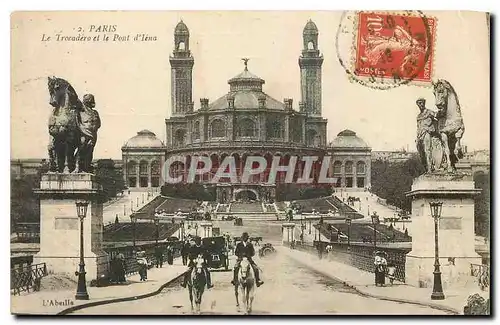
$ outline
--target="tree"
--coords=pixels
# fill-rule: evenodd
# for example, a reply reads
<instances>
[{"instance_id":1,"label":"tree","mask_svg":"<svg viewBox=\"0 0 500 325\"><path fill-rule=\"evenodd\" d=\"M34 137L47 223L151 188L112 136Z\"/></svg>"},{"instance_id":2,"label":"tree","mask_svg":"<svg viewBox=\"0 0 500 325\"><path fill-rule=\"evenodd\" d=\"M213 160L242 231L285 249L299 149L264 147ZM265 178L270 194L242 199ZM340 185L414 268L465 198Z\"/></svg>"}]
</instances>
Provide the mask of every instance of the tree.
<instances>
[{"instance_id":1,"label":"tree","mask_svg":"<svg viewBox=\"0 0 500 325\"><path fill-rule=\"evenodd\" d=\"M186 199L190 199L202 201L215 201L216 196L215 191L216 190L214 186L197 183L178 183L174 184L164 184L161 188L161 194L164 196Z\"/></svg>"},{"instance_id":2,"label":"tree","mask_svg":"<svg viewBox=\"0 0 500 325\"><path fill-rule=\"evenodd\" d=\"M388 204L393 205L407 211L411 211L411 199L406 197L405 193L411 190L411 186L414 179L424 173L425 171L417 155L413 155L410 159L403 161L392 162L384 160L377 160L372 162L371 187L372 192L378 196L386 200Z\"/></svg>"},{"instance_id":3,"label":"tree","mask_svg":"<svg viewBox=\"0 0 500 325\"><path fill-rule=\"evenodd\" d=\"M489 237L490 229L490 173L485 173L481 171L475 173L473 178L475 183L475 188L481 190L481 193L475 197L475 204L474 208L475 220L475 233L479 235Z\"/></svg>"},{"instance_id":4,"label":"tree","mask_svg":"<svg viewBox=\"0 0 500 325\"><path fill-rule=\"evenodd\" d=\"M116 168L113 159L101 159L97 161L97 167L95 170L96 179L101 185L103 189L103 194L106 201L117 196L117 194L122 192L125 188L125 184L123 178L123 173L120 169Z\"/></svg>"},{"instance_id":5,"label":"tree","mask_svg":"<svg viewBox=\"0 0 500 325\"><path fill-rule=\"evenodd\" d=\"M332 187L328 184L309 184L305 185L297 184L277 184L276 189L276 201L290 201L307 199L323 197L328 196L332 194Z\"/></svg>"}]
</instances>

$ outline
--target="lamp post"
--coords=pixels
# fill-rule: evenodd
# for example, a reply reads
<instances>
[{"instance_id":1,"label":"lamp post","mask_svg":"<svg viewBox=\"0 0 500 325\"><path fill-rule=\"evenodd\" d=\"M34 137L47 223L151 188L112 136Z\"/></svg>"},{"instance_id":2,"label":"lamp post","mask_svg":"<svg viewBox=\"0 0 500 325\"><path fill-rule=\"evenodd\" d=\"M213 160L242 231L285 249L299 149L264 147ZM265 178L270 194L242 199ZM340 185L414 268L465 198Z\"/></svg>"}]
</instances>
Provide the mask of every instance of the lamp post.
<instances>
[{"instance_id":1,"label":"lamp post","mask_svg":"<svg viewBox=\"0 0 500 325\"><path fill-rule=\"evenodd\" d=\"M157 248L158 245L159 235L159 218L157 217L155 217L154 221L156 228L156 240L155 244Z\"/></svg>"},{"instance_id":2,"label":"lamp post","mask_svg":"<svg viewBox=\"0 0 500 325\"><path fill-rule=\"evenodd\" d=\"M77 214L80 221L80 256L79 271L75 272L78 277L77 291L75 297L76 300L88 300L89 296L87 291L86 284L84 254L84 237L83 233L84 219L85 219L89 202L84 200L76 201Z\"/></svg>"},{"instance_id":3,"label":"lamp post","mask_svg":"<svg viewBox=\"0 0 500 325\"><path fill-rule=\"evenodd\" d=\"M347 223L348 229L348 250L350 250L350 242L351 230L351 226L352 222L351 218L346 218L345 221L346 225Z\"/></svg>"},{"instance_id":4,"label":"lamp post","mask_svg":"<svg viewBox=\"0 0 500 325\"><path fill-rule=\"evenodd\" d=\"M185 229L184 228L184 222L183 220L180 222L181 228L180 236L182 241L184 241L184 236L185 238L184 233Z\"/></svg>"},{"instance_id":5,"label":"lamp post","mask_svg":"<svg viewBox=\"0 0 500 325\"><path fill-rule=\"evenodd\" d=\"M376 212L374 212L371 217L374 231L374 247L376 251L376 242L377 240L376 225L381 222L380 221L379 217Z\"/></svg>"},{"instance_id":6,"label":"lamp post","mask_svg":"<svg viewBox=\"0 0 500 325\"><path fill-rule=\"evenodd\" d=\"M443 291L442 284L439 259L438 231L439 219L441 216L442 206L443 202L430 202L429 205L430 205L431 215L434 219L435 245L435 254L434 273L433 271L434 276L434 280L433 291L431 295L431 300L444 300L445 298Z\"/></svg>"},{"instance_id":7,"label":"lamp post","mask_svg":"<svg viewBox=\"0 0 500 325\"><path fill-rule=\"evenodd\" d=\"M133 239L133 252L137 251L136 250L136 224L137 220L135 216L133 215L130 216L130 217L132 225Z\"/></svg>"},{"instance_id":8,"label":"lamp post","mask_svg":"<svg viewBox=\"0 0 500 325\"><path fill-rule=\"evenodd\" d=\"M195 235L198 236L198 223L196 223L194 227L195 229Z\"/></svg>"}]
</instances>

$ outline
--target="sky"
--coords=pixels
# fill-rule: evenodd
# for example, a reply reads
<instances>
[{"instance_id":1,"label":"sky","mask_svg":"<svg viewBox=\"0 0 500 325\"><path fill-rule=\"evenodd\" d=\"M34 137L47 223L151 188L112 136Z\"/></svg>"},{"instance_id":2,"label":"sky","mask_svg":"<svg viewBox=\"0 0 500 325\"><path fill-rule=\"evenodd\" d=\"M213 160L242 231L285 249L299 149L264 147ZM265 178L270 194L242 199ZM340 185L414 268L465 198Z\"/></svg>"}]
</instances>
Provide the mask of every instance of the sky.
<instances>
[{"instance_id":1,"label":"sky","mask_svg":"<svg viewBox=\"0 0 500 325\"><path fill-rule=\"evenodd\" d=\"M229 91L228 80L243 70L242 57L250 58L248 65L250 71L265 80L264 91L281 102L285 98L293 98L296 110L300 100L300 74L298 59L302 49L302 31L308 19L313 19L319 30L319 48L324 58L322 70L323 117L328 119L328 142L344 129L352 129L375 150L415 149L416 119L418 111L414 101L420 97L426 98L428 107L434 109L434 97L430 88L409 85L387 90L377 90L350 81L339 62L335 46L341 12L297 12L198 12L84 12L16 13L11 18L11 158L15 159L47 157L48 132L47 123L51 111L47 87L47 76L57 76L68 80L76 90L80 98L86 93L94 94L102 123L94 158L121 158L121 146L139 131L145 129L152 130L160 139L165 140L165 120L171 113L169 57L173 49L173 30L181 18L190 29L190 48L195 61L193 73L193 98L196 110L199 106L199 99L206 97L212 102ZM465 12L425 12L437 19L437 29L433 57L433 79L446 78L456 90L460 101L466 129L463 142L470 150L489 149L490 125L489 80L489 47L485 14ZM68 42L54 40L55 34L74 36L81 34L92 37L103 34L89 31L92 25L116 25L116 31L108 33L110 37L143 34L156 37L156 41L143 42L125 41ZM352 49L345 42L341 44L341 55L351 56ZM353 30L342 36L348 40L355 35Z\"/></svg>"}]
</instances>

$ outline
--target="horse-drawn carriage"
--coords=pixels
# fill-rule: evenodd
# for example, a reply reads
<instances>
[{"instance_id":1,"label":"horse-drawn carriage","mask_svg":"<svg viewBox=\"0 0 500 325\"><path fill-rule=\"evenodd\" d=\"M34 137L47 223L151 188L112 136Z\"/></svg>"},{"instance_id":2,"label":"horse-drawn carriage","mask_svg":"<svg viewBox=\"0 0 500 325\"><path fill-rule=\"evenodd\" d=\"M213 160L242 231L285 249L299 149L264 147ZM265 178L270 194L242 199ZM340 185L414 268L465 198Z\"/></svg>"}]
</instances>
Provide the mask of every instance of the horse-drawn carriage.
<instances>
[{"instance_id":1,"label":"horse-drawn carriage","mask_svg":"<svg viewBox=\"0 0 500 325\"><path fill-rule=\"evenodd\" d=\"M234 221L234 225L237 226L243 226L243 223L242 218L236 218Z\"/></svg>"},{"instance_id":2,"label":"horse-drawn carriage","mask_svg":"<svg viewBox=\"0 0 500 325\"><path fill-rule=\"evenodd\" d=\"M275 248L269 243L267 243L263 245L261 249L260 247L258 254L259 252L259 257L263 257L274 253L276 252Z\"/></svg>"},{"instance_id":3,"label":"horse-drawn carriage","mask_svg":"<svg viewBox=\"0 0 500 325\"><path fill-rule=\"evenodd\" d=\"M207 267L214 269L218 269L223 268L228 271L229 267L229 259L228 244L224 236L219 236L215 237L207 237L202 239L202 245L209 253L208 259L208 263Z\"/></svg>"}]
</instances>

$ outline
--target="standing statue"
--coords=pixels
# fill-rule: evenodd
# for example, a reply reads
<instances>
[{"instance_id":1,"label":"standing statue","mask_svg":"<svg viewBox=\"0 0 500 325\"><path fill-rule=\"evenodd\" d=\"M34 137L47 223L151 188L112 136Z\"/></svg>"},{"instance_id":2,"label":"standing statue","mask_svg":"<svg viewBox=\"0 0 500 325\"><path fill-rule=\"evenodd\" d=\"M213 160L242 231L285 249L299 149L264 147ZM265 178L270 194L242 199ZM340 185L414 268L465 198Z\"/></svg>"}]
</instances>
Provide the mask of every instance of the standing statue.
<instances>
[{"instance_id":1,"label":"standing statue","mask_svg":"<svg viewBox=\"0 0 500 325\"><path fill-rule=\"evenodd\" d=\"M80 144L77 154L79 171L86 172L92 172L92 167L93 154L97 139L97 131L102 126L98 112L94 109L95 105L95 100L93 94L85 94L83 97L83 109L78 116L78 125L81 133Z\"/></svg>"},{"instance_id":2,"label":"standing statue","mask_svg":"<svg viewBox=\"0 0 500 325\"><path fill-rule=\"evenodd\" d=\"M49 157L49 171L61 173L86 172L91 172L91 164L93 156L93 152L97 139L97 131L101 125L99 114L93 108L95 105L94 96L89 94L84 96L84 103L80 101L76 92L69 82L61 78L53 77L48 77L48 87L50 98L50 104L53 108L48 124L50 137L48 149Z\"/></svg>"},{"instance_id":3,"label":"standing statue","mask_svg":"<svg viewBox=\"0 0 500 325\"><path fill-rule=\"evenodd\" d=\"M48 127L50 137L48 149L49 159L49 171L63 173L74 172L77 168L75 153L79 146L80 138L80 131L77 124L77 117L82 109L82 105L73 87L64 79L53 77L48 77L48 87L50 98L50 105L54 108L49 119Z\"/></svg>"},{"instance_id":4,"label":"standing statue","mask_svg":"<svg viewBox=\"0 0 500 325\"><path fill-rule=\"evenodd\" d=\"M426 102L424 98L420 98L415 102L420 111L419 115L417 117L417 136L416 145L422 164L427 172L432 172L441 167L443 158L443 153L441 141L439 134L437 132L437 125L436 112L426 108Z\"/></svg>"},{"instance_id":5,"label":"standing statue","mask_svg":"<svg viewBox=\"0 0 500 325\"><path fill-rule=\"evenodd\" d=\"M445 166L448 172L453 172L456 170L455 165L459 159L463 158L463 153L461 145L461 139L464 133L465 129L462 117L460 106L456 92L448 81L440 79L435 83L433 83L433 91L435 98L435 102L438 109L436 116L437 118L437 122L438 132L440 135L446 161Z\"/></svg>"}]
</instances>

